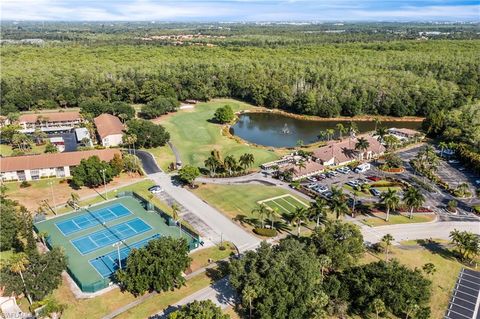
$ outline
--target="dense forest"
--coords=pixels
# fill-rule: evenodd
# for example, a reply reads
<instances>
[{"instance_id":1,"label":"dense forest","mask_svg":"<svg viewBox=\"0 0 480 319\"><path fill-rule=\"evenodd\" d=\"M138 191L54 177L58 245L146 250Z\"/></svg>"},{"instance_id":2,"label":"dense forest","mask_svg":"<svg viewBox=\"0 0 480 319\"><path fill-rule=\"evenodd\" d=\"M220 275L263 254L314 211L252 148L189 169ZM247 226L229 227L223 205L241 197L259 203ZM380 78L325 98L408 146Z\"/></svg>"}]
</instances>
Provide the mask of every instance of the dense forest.
<instances>
[{"instance_id":1,"label":"dense forest","mask_svg":"<svg viewBox=\"0 0 480 319\"><path fill-rule=\"evenodd\" d=\"M197 26L191 29L174 26L144 30L144 37L166 34L189 34L195 32L206 36L175 42L182 44L175 47L169 39L123 44L126 38L134 39L140 32L134 27L113 31L110 25L78 26L67 32L63 24L48 26L35 24L22 27L9 25L1 31L4 37L14 39L29 36L46 40L40 45L22 44L6 42L1 47L2 65L1 96L2 114L39 108L74 107L86 100L137 103L147 103L159 96L172 97L179 100L190 99L206 100L216 97L233 97L258 105L301 113L330 117L341 115L351 116L365 113L397 116L429 114L433 111L458 107L480 97L480 41L474 39L476 25L441 26L433 31L440 39L419 38L420 30L431 30L432 25L422 25L408 28L401 24L384 25L380 33L370 26L358 27L354 33L351 26L276 26ZM330 39L331 34L323 32L330 28L343 28L343 32ZM53 33L64 36L70 34L69 40L50 40ZM275 45L267 46L257 43L257 39L270 39ZM290 40L296 37L303 45ZM298 36L301 29L305 37Z\"/></svg>"}]
</instances>

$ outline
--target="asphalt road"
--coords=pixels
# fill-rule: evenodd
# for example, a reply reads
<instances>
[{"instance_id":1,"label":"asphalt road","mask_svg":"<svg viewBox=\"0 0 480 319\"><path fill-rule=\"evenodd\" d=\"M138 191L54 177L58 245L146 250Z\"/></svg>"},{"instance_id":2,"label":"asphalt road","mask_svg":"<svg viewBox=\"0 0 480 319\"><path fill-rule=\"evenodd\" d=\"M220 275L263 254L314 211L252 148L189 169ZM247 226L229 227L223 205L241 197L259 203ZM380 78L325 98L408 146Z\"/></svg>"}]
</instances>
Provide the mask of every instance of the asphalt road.
<instances>
[{"instance_id":1,"label":"asphalt road","mask_svg":"<svg viewBox=\"0 0 480 319\"><path fill-rule=\"evenodd\" d=\"M147 175L154 174L160 172L161 172L161 170L157 165L154 158L153 157L149 152L139 150L135 150L135 153L139 159L141 160L142 164L144 170ZM131 149L130 151L130 155L134 153Z\"/></svg>"}]
</instances>

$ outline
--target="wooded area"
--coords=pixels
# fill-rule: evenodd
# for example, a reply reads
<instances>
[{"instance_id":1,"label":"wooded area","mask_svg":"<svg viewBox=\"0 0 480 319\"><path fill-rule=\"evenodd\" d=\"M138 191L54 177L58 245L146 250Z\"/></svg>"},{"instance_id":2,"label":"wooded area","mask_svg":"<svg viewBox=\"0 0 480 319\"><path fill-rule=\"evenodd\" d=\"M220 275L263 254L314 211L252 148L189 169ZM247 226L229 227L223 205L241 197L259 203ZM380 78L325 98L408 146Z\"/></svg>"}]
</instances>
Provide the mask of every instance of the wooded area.
<instances>
[{"instance_id":1,"label":"wooded area","mask_svg":"<svg viewBox=\"0 0 480 319\"><path fill-rule=\"evenodd\" d=\"M47 42L42 46L10 44L3 45L0 50L3 59L2 82L2 114L39 108L68 107L77 106L85 100L120 101L131 103L147 103L160 95L180 99L207 100L216 97L233 97L258 105L285 109L293 112L331 117L341 115L375 114L399 116L410 115L426 115L435 110L458 107L480 97L480 41L474 40L399 40L398 34L387 37L391 29L383 29L381 38L368 28L346 33L338 36L339 43L325 39L326 34L307 25L302 31L306 36L299 36L300 27L271 26L224 30L225 38L202 38L194 47L190 41L177 46L163 42L124 44L123 39L136 35L131 30L116 36L112 31L99 32L89 45L73 41ZM93 37L92 30L72 32L78 37L85 40ZM267 38L276 45L265 46L245 39ZM470 31L452 32L450 38L469 38ZM290 41L296 35L305 42L301 47ZM399 31L407 39L419 32ZM208 31L210 35L219 35L223 32L218 29ZM41 33L22 31L33 36ZM166 28L163 32L180 33ZM110 39L102 46L100 39ZM387 39L396 41L374 41ZM350 40L340 41L348 36Z\"/></svg>"}]
</instances>

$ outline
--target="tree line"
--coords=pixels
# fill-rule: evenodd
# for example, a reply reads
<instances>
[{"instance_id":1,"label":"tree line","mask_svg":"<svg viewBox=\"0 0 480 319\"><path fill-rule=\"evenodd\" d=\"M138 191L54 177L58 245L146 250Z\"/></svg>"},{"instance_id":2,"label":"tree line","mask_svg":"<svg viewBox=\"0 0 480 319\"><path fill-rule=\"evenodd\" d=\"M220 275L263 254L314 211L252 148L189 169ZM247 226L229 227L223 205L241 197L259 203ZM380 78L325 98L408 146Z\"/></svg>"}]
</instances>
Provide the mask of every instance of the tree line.
<instances>
[{"instance_id":1,"label":"tree line","mask_svg":"<svg viewBox=\"0 0 480 319\"><path fill-rule=\"evenodd\" d=\"M78 106L90 99L109 102L148 103L160 96L171 97L180 100L189 99L206 100L217 97L233 97L258 105L300 113L331 117L339 115L377 114L398 116L409 115L426 115L438 110L454 108L480 97L478 41L457 41L353 43L303 46L282 46L274 48L238 47L159 47L128 45L107 45L99 47L79 46L49 46L42 48L27 46L4 46L0 48L4 62L1 99L2 114L39 108L68 107ZM156 108L145 108L146 114Z\"/></svg>"}]
</instances>

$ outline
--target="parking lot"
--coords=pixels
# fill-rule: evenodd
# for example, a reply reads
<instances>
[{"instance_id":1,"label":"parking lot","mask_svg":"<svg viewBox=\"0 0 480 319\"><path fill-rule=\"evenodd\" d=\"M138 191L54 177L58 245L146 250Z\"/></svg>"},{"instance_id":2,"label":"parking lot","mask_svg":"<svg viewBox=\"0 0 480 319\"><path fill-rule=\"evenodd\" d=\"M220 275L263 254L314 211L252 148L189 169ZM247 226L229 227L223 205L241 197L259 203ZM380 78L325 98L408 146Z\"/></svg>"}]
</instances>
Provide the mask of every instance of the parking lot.
<instances>
[{"instance_id":1,"label":"parking lot","mask_svg":"<svg viewBox=\"0 0 480 319\"><path fill-rule=\"evenodd\" d=\"M349 169L339 169L310 177L305 180L301 185L317 195L327 198L330 198L332 194L331 187L334 186L341 188L351 195L349 191L344 189L343 186L347 185L353 188L364 184L371 183L382 178L378 171L372 167L372 169L362 172L354 172ZM375 200L380 195L381 191L376 192L375 188L371 188L372 200Z\"/></svg>"},{"instance_id":2,"label":"parking lot","mask_svg":"<svg viewBox=\"0 0 480 319\"><path fill-rule=\"evenodd\" d=\"M454 160L441 160L438 167L437 174L441 179L449 184L453 188L455 188L462 183L466 182L473 191L476 187L480 187L480 177L474 173L457 161L453 159Z\"/></svg>"}]
</instances>

